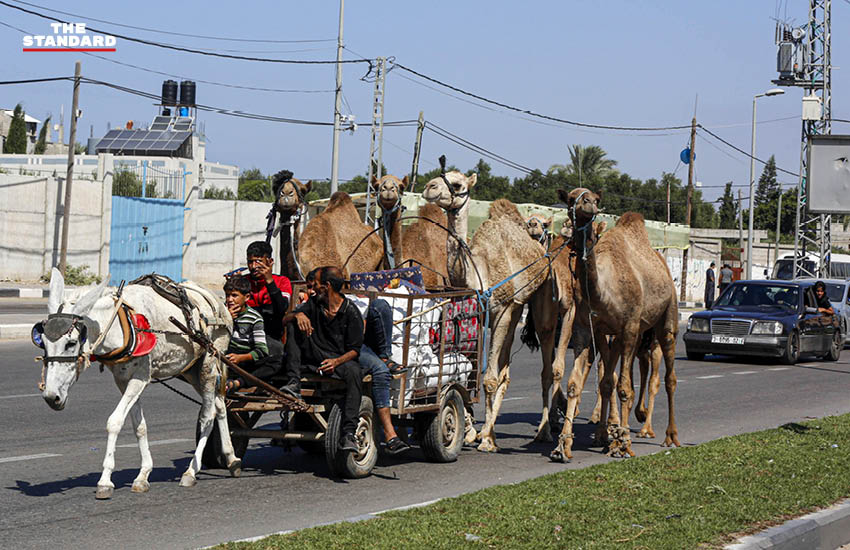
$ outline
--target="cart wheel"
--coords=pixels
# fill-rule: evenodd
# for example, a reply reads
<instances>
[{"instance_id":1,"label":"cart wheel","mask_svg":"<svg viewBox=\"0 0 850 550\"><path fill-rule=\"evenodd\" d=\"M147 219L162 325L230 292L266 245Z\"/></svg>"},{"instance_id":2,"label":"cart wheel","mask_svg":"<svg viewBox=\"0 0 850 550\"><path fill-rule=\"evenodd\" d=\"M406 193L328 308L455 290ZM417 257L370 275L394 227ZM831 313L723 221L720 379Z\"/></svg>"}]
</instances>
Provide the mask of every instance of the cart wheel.
<instances>
[{"instance_id":1,"label":"cart wheel","mask_svg":"<svg viewBox=\"0 0 850 550\"><path fill-rule=\"evenodd\" d=\"M455 389L448 391L438 414L434 415L422 439L422 449L425 456L431 461L444 463L456 461L463 445L465 430L465 409L463 400L460 394Z\"/></svg>"},{"instance_id":2,"label":"cart wheel","mask_svg":"<svg viewBox=\"0 0 850 550\"><path fill-rule=\"evenodd\" d=\"M375 437L375 422L372 399L364 395L361 400L359 419L355 434L359 447L358 452L343 452L338 449L342 423L342 408L339 403L334 403L328 418L328 427L324 442L326 461L333 475L351 478L361 478L369 475L378 460L378 448Z\"/></svg>"},{"instance_id":3,"label":"cart wheel","mask_svg":"<svg viewBox=\"0 0 850 550\"><path fill-rule=\"evenodd\" d=\"M307 414L295 413L294 418L294 430L301 432L315 432L320 429ZM297 446L310 455L322 455L325 451L325 444L321 441L297 441Z\"/></svg>"},{"instance_id":4,"label":"cart wheel","mask_svg":"<svg viewBox=\"0 0 850 550\"><path fill-rule=\"evenodd\" d=\"M214 421L212 430L204 449L202 457L202 466L206 469L227 469L226 461L221 452L221 440L217 422ZM242 459L246 451L249 441L248 437L238 437L231 435L231 441L236 457ZM196 444L200 438L200 433L199 422L196 425ZM228 413L228 424L229 426L233 423L232 416L237 413Z\"/></svg>"}]
</instances>

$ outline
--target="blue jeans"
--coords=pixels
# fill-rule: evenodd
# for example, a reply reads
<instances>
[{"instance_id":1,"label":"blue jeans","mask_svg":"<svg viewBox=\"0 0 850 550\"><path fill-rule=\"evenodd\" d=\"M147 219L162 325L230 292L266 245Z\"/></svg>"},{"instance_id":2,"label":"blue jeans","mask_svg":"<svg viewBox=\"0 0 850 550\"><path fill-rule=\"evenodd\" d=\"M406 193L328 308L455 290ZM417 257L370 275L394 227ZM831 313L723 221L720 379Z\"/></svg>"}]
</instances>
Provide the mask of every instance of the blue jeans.
<instances>
[{"instance_id":1,"label":"blue jeans","mask_svg":"<svg viewBox=\"0 0 850 550\"><path fill-rule=\"evenodd\" d=\"M392 377L387 366L375 353L370 347L364 344L361 349L358 361L364 371L372 375L372 392L374 400L374 405L377 409L389 407L389 403L390 385Z\"/></svg>"},{"instance_id":2,"label":"blue jeans","mask_svg":"<svg viewBox=\"0 0 850 550\"><path fill-rule=\"evenodd\" d=\"M385 358L391 357L392 351L392 329L393 325L392 310L387 301L380 298L375 298L369 305L366 314L366 324L364 336L364 344L380 357Z\"/></svg>"}]
</instances>

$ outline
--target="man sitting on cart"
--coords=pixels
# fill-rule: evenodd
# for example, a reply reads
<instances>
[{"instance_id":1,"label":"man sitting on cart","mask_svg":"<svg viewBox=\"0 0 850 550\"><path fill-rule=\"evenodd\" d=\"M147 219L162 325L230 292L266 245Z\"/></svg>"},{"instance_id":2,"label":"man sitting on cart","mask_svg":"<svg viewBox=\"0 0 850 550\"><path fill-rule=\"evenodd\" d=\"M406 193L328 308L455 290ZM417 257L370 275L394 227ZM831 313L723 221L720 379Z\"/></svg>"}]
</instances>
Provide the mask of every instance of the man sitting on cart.
<instances>
[{"instance_id":1,"label":"man sitting on cart","mask_svg":"<svg viewBox=\"0 0 850 550\"><path fill-rule=\"evenodd\" d=\"M288 372L300 371L306 368L321 375L332 376L345 381L346 389L342 428L339 446L341 451L358 451L358 445L354 435L358 421L362 392L363 370L357 361L363 342L363 320L356 306L341 293L344 282L342 273L336 266L322 267L316 274L314 287L316 295L297 308L295 312L284 317L287 329L286 352L285 362ZM300 399L300 379L294 379L280 389Z\"/></svg>"}]
</instances>

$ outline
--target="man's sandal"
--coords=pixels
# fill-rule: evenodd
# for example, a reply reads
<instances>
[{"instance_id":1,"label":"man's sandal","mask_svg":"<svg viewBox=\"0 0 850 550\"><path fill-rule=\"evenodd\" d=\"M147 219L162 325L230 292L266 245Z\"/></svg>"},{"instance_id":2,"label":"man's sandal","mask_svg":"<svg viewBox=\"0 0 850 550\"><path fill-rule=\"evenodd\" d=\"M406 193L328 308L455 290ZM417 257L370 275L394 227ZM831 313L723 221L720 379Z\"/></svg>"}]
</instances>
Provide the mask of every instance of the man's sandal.
<instances>
[{"instance_id":1,"label":"man's sandal","mask_svg":"<svg viewBox=\"0 0 850 550\"><path fill-rule=\"evenodd\" d=\"M400 374L407 372L407 368L399 364L394 362L391 358L382 358L382 360L386 365L391 375L395 375Z\"/></svg>"}]
</instances>

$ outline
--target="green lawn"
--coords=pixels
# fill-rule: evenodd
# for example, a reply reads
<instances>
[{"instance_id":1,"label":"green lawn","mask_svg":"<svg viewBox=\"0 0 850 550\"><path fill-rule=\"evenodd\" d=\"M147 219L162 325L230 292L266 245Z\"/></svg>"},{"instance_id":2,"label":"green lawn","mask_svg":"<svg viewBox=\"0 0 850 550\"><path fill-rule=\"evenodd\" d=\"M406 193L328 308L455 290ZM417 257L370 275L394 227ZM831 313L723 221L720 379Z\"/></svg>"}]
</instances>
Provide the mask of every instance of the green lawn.
<instances>
[{"instance_id":1,"label":"green lawn","mask_svg":"<svg viewBox=\"0 0 850 550\"><path fill-rule=\"evenodd\" d=\"M751 532L831 504L850 494L850 414L722 439L695 446L553 474L514 485L493 487L412 510L385 513L378 519L313 528L252 543L231 543L218 547L230 550L302 548L332 549L424 548L635 548L656 549L711 548L732 541L730 535Z\"/></svg>"}]
</instances>

